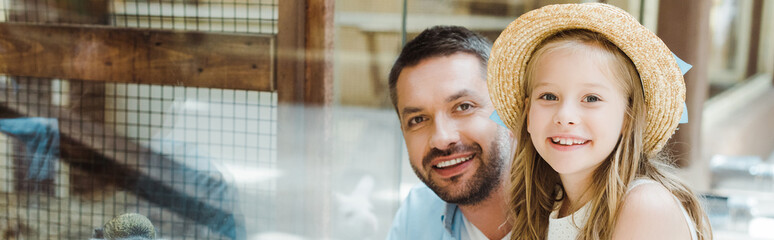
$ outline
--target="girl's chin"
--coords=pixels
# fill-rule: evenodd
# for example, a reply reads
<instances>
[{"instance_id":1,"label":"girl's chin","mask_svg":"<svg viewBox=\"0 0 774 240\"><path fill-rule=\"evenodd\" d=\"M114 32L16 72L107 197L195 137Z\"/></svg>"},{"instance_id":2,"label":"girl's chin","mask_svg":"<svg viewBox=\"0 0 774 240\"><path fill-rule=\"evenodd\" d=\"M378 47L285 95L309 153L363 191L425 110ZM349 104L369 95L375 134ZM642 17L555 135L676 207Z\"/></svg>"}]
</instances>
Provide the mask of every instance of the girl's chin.
<instances>
[{"instance_id":1,"label":"girl's chin","mask_svg":"<svg viewBox=\"0 0 774 240\"><path fill-rule=\"evenodd\" d=\"M595 169L602 163L600 162L594 165L580 164L579 163L578 159L560 159L562 160L550 161L546 160L546 161L552 169L561 175L567 175L565 176L575 175L581 173L591 173L590 169Z\"/></svg>"}]
</instances>

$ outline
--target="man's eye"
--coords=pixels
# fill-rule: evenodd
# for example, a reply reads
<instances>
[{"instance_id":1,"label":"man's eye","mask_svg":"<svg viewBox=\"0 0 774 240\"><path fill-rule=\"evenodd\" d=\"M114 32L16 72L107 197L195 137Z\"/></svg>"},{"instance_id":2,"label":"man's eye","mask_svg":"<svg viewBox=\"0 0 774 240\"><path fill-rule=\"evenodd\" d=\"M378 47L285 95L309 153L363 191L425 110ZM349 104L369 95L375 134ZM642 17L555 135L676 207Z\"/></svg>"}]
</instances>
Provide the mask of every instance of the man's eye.
<instances>
[{"instance_id":1,"label":"man's eye","mask_svg":"<svg viewBox=\"0 0 774 240\"><path fill-rule=\"evenodd\" d=\"M593 95L588 95L590 96L586 96L584 99L585 102L596 102L600 100L601 99L597 96Z\"/></svg>"},{"instance_id":2,"label":"man's eye","mask_svg":"<svg viewBox=\"0 0 774 240\"><path fill-rule=\"evenodd\" d=\"M558 97L553 94L549 93L547 93L542 95L538 98L541 99L551 101L559 100L558 99Z\"/></svg>"},{"instance_id":3,"label":"man's eye","mask_svg":"<svg viewBox=\"0 0 774 240\"><path fill-rule=\"evenodd\" d=\"M458 105L456 110L459 111L465 111L473 107L473 105L469 103L463 103L459 105Z\"/></svg>"},{"instance_id":4,"label":"man's eye","mask_svg":"<svg viewBox=\"0 0 774 240\"><path fill-rule=\"evenodd\" d=\"M413 117L409 119L408 124L408 126L412 126L420 123L424 121L425 120L424 117L418 116L417 117Z\"/></svg>"}]
</instances>

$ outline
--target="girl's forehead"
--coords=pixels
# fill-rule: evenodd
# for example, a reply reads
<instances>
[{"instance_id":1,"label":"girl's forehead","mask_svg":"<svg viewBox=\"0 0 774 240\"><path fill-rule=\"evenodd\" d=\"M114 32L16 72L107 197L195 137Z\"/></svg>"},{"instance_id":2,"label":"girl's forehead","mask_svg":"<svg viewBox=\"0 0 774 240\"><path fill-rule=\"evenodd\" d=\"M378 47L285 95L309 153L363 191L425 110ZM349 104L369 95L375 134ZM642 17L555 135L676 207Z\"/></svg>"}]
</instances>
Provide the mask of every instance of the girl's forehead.
<instances>
[{"instance_id":1,"label":"girl's forehead","mask_svg":"<svg viewBox=\"0 0 774 240\"><path fill-rule=\"evenodd\" d=\"M552 81L557 81L564 80L568 78L595 81L601 80L600 77L610 78L612 65L609 60L600 54L590 51L575 51L571 49L557 49L556 51L548 52L537 62L536 77L537 82Z\"/></svg>"},{"instance_id":2,"label":"girl's forehead","mask_svg":"<svg viewBox=\"0 0 774 240\"><path fill-rule=\"evenodd\" d=\"M536 71L534 77L530 82L530 88L534 89L541 86L548 86L572 88L583 87L600 87L609 88L612 90L624 90L624 84L620 74L615 74L620 67L612 53L610 53L598 46L587 44L571 44L550 49L542 54L536 62Z\"/></svg>"}]
</instances>

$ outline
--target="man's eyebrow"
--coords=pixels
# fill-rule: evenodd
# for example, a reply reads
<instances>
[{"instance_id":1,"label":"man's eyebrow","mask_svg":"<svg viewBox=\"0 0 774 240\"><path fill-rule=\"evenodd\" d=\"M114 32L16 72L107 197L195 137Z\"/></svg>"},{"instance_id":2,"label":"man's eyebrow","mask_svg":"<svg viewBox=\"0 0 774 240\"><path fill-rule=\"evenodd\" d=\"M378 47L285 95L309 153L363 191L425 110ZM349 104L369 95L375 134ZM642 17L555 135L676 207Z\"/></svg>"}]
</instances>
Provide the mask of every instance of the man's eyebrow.
<instances>
[{"instance_id":1,"label":"man's eyebrow","mask_svg":"<svg viewBox=\"0 0 774 240\"><path fill-rule=\"evenodd\" d=\"M423 110L422 108L414 107L404 107L401 113L401 118L406 116L407 115L422 111Z\"/></svg>"},{"instance_id":2,"label":"man's eyebrow","mask_svg":"<svg viewBox=\"0 0 774 240\"><path fill-rule=\"evenodd\" d=\"M470 91L468 89L464 89L460 91L453 95L448 97L446 100L446 102L451 102L468 95L470 94Z\"/></svg>"}]
</instances>

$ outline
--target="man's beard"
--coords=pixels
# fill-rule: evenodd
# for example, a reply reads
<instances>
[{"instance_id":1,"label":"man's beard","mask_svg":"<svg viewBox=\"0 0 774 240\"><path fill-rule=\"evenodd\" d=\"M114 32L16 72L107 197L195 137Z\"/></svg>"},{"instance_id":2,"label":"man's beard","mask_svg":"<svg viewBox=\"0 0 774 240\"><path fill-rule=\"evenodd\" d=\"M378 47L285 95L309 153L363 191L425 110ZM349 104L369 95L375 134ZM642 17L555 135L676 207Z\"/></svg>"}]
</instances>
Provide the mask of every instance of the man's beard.
<instances>
[{"instance_id":1,"label":"man's beard","mask_svg":"<svg viewBox=\"0 0 774 240\"><path fill-rule=\"evenodd\" d=\"M471 146L463 145L455 145L446 150L442 151L434 148L424 157L422 163L426 168L428 173L427 176L420 173L416 166L412 164L412 168L418 177L445 202L461 205L474 205L488 198L493 191L501 185L501 181L502 173L506 165L508 149L507 130L502 129L498 129L498 137L490 143L491 148L487 151L487 155L482 155L483 151L480 145L475 143ZM451 187L444 188L440 186L429 177L433 167L428 163L439 156L446 156L472 150L477 158L471 160L480 159L481 163L473 175L458 191L454 191ZM458 184L461 176L455 176L449 179L452 184Z\"/></svg>"}]
</instances>

